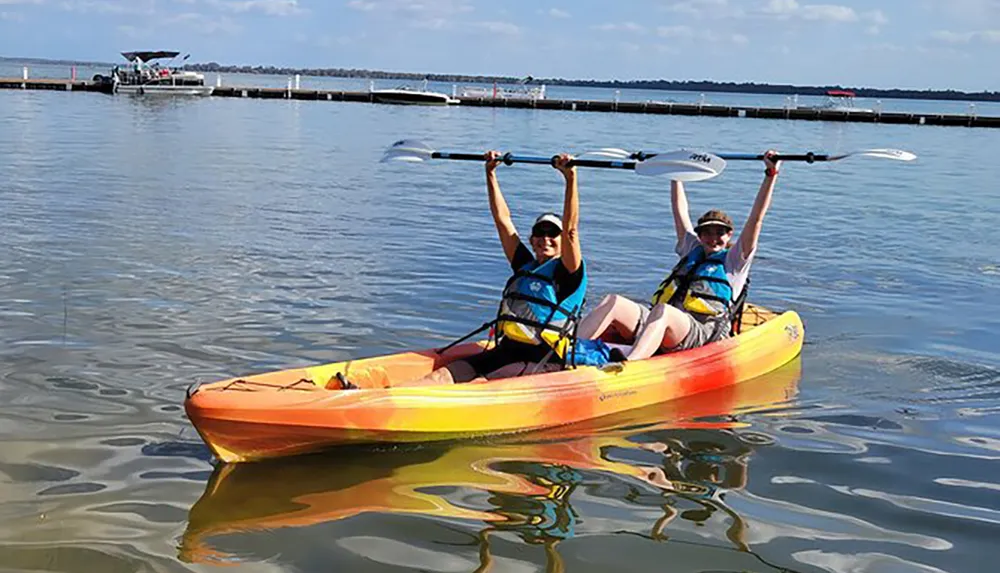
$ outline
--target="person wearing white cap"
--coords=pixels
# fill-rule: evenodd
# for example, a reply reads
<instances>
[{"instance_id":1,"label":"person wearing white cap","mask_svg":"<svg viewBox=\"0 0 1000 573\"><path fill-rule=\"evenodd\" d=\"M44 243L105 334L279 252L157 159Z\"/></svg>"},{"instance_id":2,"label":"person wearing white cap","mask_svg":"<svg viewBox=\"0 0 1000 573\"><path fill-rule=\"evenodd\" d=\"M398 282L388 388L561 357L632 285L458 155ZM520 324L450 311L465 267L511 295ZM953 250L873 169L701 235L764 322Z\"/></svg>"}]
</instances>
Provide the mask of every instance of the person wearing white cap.
<instances>
[{"instance_id":1,"label":"person wearing white cap","mask_svg":"<svg viewBox=\"0 0 1000 573\"><path fill-rule=\"evenodd\" d=\"M587 285L587 277L578 234L578 198L577 169L569 163L573 157L563 154L554 159L553 166L563 174L565 181L563 214L543 213L534 222L529 240L530 250L521 240L499 185L496 169L502 162L499 152L491 151L486 154L486 180L490 208L503 250L513 272L504 289L497 318L469 336L493 325L497 342L494 347L464 359L454 361L419 379L393 384L398 387L457 383L514 376L532 372L556 370L564 367L573 345L575 331L582 308Z\"/></svg>"},{"instance_id":2,"label":"person wearing white cap","mask_svg":"<svg viewBox=\"0 0 1000 573\"><path fill-rule=\"evenodd\" d=\"M579 324L578 339L600 339L609 328L621 338L633 343L626 356L620 347L612 351L612 359L618 361L643 359L661 353L690 349L731 336L733 323L745 297L750 268L756 251L763 220L770 204L780 162L772 161L773 150L764 154L765 176L743 229L736 242L732 243L734 228L731 218L720 210L710 210L699 218L697 226L692 226L683 184L672 180L671 202L677 240L676 252L681 259L654 293L650 305L645 306L620 295L608 295Z\"/></svg>"}]
</instances>

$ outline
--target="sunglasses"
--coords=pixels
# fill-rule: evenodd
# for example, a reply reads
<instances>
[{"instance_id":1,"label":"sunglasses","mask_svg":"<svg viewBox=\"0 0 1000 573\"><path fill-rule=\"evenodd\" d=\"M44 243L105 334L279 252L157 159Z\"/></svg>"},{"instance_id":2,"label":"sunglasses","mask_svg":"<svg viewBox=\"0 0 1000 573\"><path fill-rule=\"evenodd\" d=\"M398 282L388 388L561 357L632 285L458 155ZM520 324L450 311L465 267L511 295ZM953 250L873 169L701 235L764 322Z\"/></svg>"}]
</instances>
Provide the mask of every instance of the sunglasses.
<instances>
[{"instance_id":1,"label":"sunglasses","mask_svg":"<svg viewBox=\"0 0 1000 573\"><path fill-rule=\"evenodd\" d=\"M553 225L541 225L533 228L532 231L532 236L537 237L542 237L553 238L561 236L561 231Z\"/></svg>"},{"instance_id":2,"label":"sunglasses","mask_svg":"<svg viewBox=\"0 0 1000 573\"><path fill-rule=\"evenodd\" d=\"M726 234L732 232L732 229L718 225L711 225L709 226L703 227L697 231L697 234L702 235L716 235L721 236Z\"/></svg>"}]
</instances>

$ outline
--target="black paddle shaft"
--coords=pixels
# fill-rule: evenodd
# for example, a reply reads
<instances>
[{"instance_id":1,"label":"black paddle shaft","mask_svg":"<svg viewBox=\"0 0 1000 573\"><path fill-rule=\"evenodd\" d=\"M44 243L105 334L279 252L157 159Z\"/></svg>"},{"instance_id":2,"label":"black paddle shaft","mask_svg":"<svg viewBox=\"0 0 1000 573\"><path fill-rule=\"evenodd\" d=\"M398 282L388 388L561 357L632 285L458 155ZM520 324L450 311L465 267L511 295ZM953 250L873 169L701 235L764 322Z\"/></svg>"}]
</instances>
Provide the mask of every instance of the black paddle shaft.
<instances>
[{"instance_id":1,"label":"black paddle shaft","mask_svg":"<svg viewBox=\"0 0 1000 573\"><path fill-rule=\"evenodd\" d=\"M826 161L830 160L830 156L826 154L817 154L813 152L809 152L804 154L777 154L772 156L772 160L777 161L796 161L810 163ZM716 154L721 158L728 161L753 160L761 161L765 158L763 154L758 155L746 154ZM631 154L630 158L639 161L643 161L654 157L659 154L639 151Z\"/></svg>"},{"instance_id":2,"label":"black paddle shaft","mask_svg":"<svg viewBox=\"0 0 1000 573\"><path fill-rule=\"evenodd\" d=\"M635 170L635 161L602 160L580 159L574 159L570 161L570 166ZM519 156L508 152L500 156L499 160L506 165L512 165L516 163L537 164L549 164L554 166L558 156L553 156L549 158L538 156ZM486 154L458 153L435 151L430 156L435 159L443 159L477 161L485 161Z\"/></svg>"}]
</instances>

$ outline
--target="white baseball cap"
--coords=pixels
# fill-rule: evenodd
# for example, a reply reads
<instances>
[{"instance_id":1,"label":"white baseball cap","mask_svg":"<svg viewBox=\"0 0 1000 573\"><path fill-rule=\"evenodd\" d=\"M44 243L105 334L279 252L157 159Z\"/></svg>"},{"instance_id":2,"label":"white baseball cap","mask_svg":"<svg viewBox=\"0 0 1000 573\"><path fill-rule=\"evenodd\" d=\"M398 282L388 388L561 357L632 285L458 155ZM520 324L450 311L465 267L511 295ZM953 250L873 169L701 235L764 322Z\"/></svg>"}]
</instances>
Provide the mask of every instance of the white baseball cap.
<instances>
[{"instance_id":1,"label":"white baseball cap","mask_svg":"<svg viewBox=\"0 0 1000 573\"><path fill-rule=\"evenodd\" d=\"M554 213L546 212L537 217L532 227L532 233L534 236L534 229L541 224L546 223L554 225L561 231L563 230L563 224L560 216Z\"/></svg>"}]
</instances>

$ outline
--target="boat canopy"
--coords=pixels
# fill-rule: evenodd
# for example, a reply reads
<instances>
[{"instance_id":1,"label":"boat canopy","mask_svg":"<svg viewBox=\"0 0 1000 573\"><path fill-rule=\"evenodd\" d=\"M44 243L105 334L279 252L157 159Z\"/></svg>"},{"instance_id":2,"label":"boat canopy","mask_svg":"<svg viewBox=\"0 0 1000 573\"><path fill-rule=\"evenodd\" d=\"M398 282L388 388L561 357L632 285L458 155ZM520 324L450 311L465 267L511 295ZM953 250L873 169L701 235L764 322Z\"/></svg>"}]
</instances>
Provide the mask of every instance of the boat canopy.
<instances>
[{"instance_id":1,"label":"boat canopy","mask_svg":"<svg viewBox=\"0 0 1000 573\"><path fill-rule=\"evenodd\" d=\"M828 90L826 95L833 97L855 97L855 92L847 90Z\"/></svg>"},{"instance_id":2,"label":"boat canopy","mask_svg":"<svg viewBox=\"0 0 1000 573\"><path fill-rule=\"evenodd\" d=\"M128 61L133 62L138 59L145 63L155 59L173 58L180 54L180 52L170 51L135 51L133 52L122 52L122 54Z\"/></svg>"}]
</instances>

